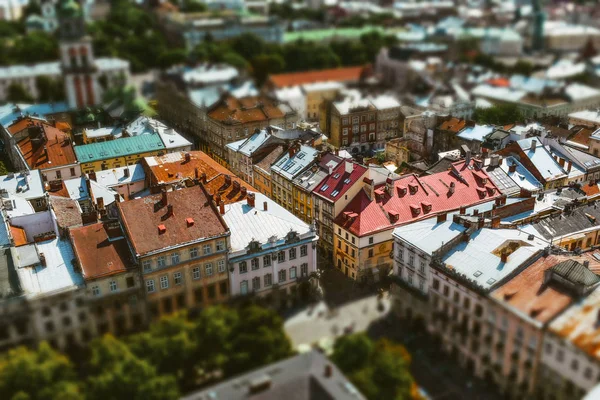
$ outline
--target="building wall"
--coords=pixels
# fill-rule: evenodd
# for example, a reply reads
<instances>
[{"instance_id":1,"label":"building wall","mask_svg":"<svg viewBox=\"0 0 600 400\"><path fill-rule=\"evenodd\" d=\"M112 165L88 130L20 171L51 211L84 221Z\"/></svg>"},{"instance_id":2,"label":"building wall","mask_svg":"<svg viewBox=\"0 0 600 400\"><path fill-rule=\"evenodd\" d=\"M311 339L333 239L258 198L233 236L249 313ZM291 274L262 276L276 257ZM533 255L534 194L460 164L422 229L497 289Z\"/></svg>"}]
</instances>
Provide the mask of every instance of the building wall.
<instances>
[{"instance_id":1,"label":"building wall","mask_svg":"<svg viewBox=\"0 0 600 400\"><path fill-rule=\"evenodd\" d=\"M137 154L130 155L122 157L118 157L102 160L91 162L87 162L81 163L81 169L84 174L105 170L109 169L118 168L128 165L133 165L140 162L144 157L157 156L165 153L165 149L150 151Z\"/></svg>"},{"instance_id":2,"label":"building wall","mask_svg":"<svg viewBox=\"0 0 600 400\"><path fill-rule=\"evenodd\" d=\"M110 189L114 190L122 196L126 200L130 199L131 195L140 192L146 188L145 179L140 181L134 182L126 184L111 186Z\"/></svg>"},{"instance_id":3,"label":"building wall","mask_svg":"<svg viewBox=\"0 0 600 400\"><path fill-rule=\"evenodd\" d=\"M76 163L77 164L72 164L63 166L56 168L51 168L44 169L40 171L45 181L61 180L74 178L82 176L80 164Z\"/></svg>"},{"instance_id":4,"label":"building wall","mask_svg":"<svg viewBox=\"0 0 600 400\"><path fill-rule=\"evenodd\" d=\"M320 117L320 106L324 101L328 100L332 100L338 94L339 90L337 89L328 89L324 90L311 90L306 92L306 119L310 121L319 121Z\"/></svg>"},{"instance_id":5,"label":"building wall","mask_svg":"<svg viewBox=\"0 0 600 400\"><path fill-rule=\"evenodd\" d=\"M266 172L260 168L253 166L254 174L254 182L253 186L261 193L271 198L272 198L271 178L270 174Z\"/></svg>"},{"instance_id":6,"label":"building wall","mask_svg":"<svg viewBox=\"0 0 600 400\"><path fill-rule=\"evenodd\" d=\"M155 318L166 315L179 310L195 308L223 301L229 298L229 290L227 266L227 253L228 245L226 236L197 242L196 243L149 256L140 257L139 261L142 271L147 300L151 317ZM179 262L174 262L172 256L175 252L179 254ZM165 266L158 265L160 258L164 257ZM205 254L203 246L209 246L210 252ZM193 248L198 252L195 259L192 254ZM161 286L161 282L166 282L166 284Z\"/></svg>"}]
</instances>

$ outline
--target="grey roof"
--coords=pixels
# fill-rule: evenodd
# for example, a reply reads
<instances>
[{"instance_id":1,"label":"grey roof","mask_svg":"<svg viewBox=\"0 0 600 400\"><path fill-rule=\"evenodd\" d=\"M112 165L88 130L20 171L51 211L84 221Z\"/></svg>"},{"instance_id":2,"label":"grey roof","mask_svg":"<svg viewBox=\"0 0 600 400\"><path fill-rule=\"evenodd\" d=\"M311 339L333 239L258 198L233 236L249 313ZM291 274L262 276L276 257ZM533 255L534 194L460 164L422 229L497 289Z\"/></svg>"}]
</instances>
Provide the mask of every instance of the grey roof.
<instances>
[{"instance_id":1,"label":"grey roof","mask_svg":"<svg viewBox=\"0 0 600 400\"><path fill-rule=\"evenodd\" d=\"M555 265L551 268L554 273L575 284L581 284L586 286L590 286L594 285L600 281L600 277L594 273L582 264L574 260L566 260Z\"/></svg>"},{"instance_id":2,"label":"grey roof","mask_svg":"<svg viewBox=\"0 0 600 400\"><path fill-rule=\"evenodd\" d=\"M425 173L429 175L447 171L453 163L457 161L455 158L451 157L444 157L439 160L426 170Z\"/></svg>"},{"instance_id":3,"label":"grey roof","mask_svg":"<svg viewBox=\"0 0 600 400\"><path fill-rule=\"evenodd\" d=\"M600 209L592 204L588 204L579 207L559 215L546 218L531 224L536 231L547 240L557 239L566 235L572 234L597 226L600 220Z\"/></svg>"},{"instance_id":4,"label":"grey roof","mask_svg":"<svg viewBox=\"0 0 600 400\"><path fill-rule=\"evenodd\" d=\"M283 399L290 400L353 400L365 398L325 356L315 350L275 363L229 380L201 391L186 396L181 400L240 400L244 399L277 400ZM265 389L250 393L251 385L261 386ZM326 376L325 369L331 367L331 376Z\"/></svg>"},{"instance_id":5,"label":"grey roof","mask_svg":"<svg viewBox=\"0 0 600 400\"><path fill-rule=\"evenodd\" d=\"M13 262L10 248L0 248L0 299L12 296L21 293L20 283Z\"/></svg>"},{"instance_id":6,"label":"grey roof","mask_svg":"<svg viewBox=\"0 0 600 400\"><path fill-rule=\"evenodd\" d=\"M498 188L503 195L509 196L514 195L520 192L520 186L500 167L487 167L486 171L490 179Z\"/></svg>"}]
</instances>

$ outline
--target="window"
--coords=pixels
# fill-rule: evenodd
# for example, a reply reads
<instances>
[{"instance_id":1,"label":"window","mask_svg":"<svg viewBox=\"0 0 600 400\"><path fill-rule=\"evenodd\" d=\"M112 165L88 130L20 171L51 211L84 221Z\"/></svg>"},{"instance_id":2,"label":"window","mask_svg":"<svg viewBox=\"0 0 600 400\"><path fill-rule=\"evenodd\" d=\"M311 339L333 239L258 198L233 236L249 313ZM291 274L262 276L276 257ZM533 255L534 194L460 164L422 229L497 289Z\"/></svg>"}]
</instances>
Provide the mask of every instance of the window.
<instances>
[{"instance_id":1,"label":"window","mask_svg":"<svg viewBox=\"0 0 600 400\"><path fill-rule=\"evenodd\" d=\"M271 265L271 256L269 255L265 255L263 258L263 267L270 267Z\"/></svg>"},{"instance_id":2,"label":"window","mask_svg":"<svg viewBox=\"0 0 600 400\"><path fill-rule=\"evenodd\" d=\"M244 274L247 273L247 262L245 261L243 261L239 263L239 272L240 274Z\"/></svg>"},{"instance_id":3,"label":"window","mask_svg":"<svg viewBox=\"0 0 600 400\"><path fill-rule=\"evenodd\" d=\"M272 284L272 274L269 273L269 274L264 275L264 286L267 287L271 286Z\"/></svg>"},{"instance_id":4,"label":"window","mask_svg":"<svg viewBox=\"0 0 600 400\"><path fill-rule=\"evenodd\" d=\"M109 282L109 287L111 292L116 292L117 290L117 282L113 280Z\"/></svg>"},{"instance_id":5,"label":"window","mask_svg":"<svg viewBox=\"0 0 600 400\"><path fill-rule=\"evenodd\" d=\"M285 253L284 251L280 251L278 254L278 262L285 262Z\"/></svg>"},{"instance_id":6,"label":"window","mask_svg":"<svg viewBox=\"0 0 600 400\"><path fill-rule=\"evenodd\" d=\"M221 273L225 272L226 268L225 267L225 260L219 260L217 263L218 268L218 272Z\"/></svg>"},{"instance_id":7,"label":"window","mask_svg":"<svg viewBox=\"0 0 600 400\"><path fill-rule=\"evenodd\" d=\"M166 257L164 256L161 256L157 257L157 267L160 268L165 267L166 265Z\"/></svg>"},{"instance_id":8,"label":"window","mask_svg":"<svg viewBox=\"0 0 600 400\"><path fill-rule=\"evenodd\" d=\"M422 292L424 289L424 281L425 280L421 279L419 281L419 288Z\"/></svg>"},{"instance_id":9,"label":"window","mask_svg":"<svg viewBox=\"0 0 600 400\"><path fill-rule=\"evenodd\" d=\"M592 369L589 367L587 367L584 372L584 375L586 379L591 379L592 377Z\"/></svg>"},{"instance_id":10,"label":"window","mask_svg":"<svg viewBox=\"0 0 600 400\"><path fill-rule=\"evenodd\" d=\"M410 274L408 276L408 284L412 286L413 284L413 276L414 275Z\"/></svg>"},{"instance_id":11,"label":"window","mask_svg":"<svg viewBox=\"0 0 600 400\"><path fill-rule=\"evenodd\" d=\"M545 350L547 354L551 354L552 352L552 345L551 343L547 343L545 346Z\"/></svg>"},{"instance_id":12,"label":"window","mask_svg":"<svg viewBox=\"0 0 600 400\"><path fill-rule=\"evenodd\" d=\"M373 237L369 237L369 244L373 244L374 242L374 238Z\"/></svg>"},{"instance_id":13,"label":"window","mask_svg":"<svg viewBox=\"0 0 600 400\"><path fill-rule=\"evenodd\" d=\"M93 296L100 296L100 289L98 285L94 285L92 288L92 292Z\"/></svg>"},{"instance_id":14,"label":"window","mask_svg":"<svg viewBox=\"0 0 600 400\"><path fill-rule=\"evenodd\" d=\"M300 256L303 257L307 256L307 250L308 246L306 245L304 245L300 247Z\"/></svg>"},{"instance_id":15,"label":"window","mask_svg":"<svg viewBox=\"0 0 600 400\"><path fill-rule=\"evenodd\" d=\"M211 254L212 250L211 245L209 244L207 244L203 246L203 254L206 255Z\"/></svg>"},{"instance_id":16,"label":"window","mask_svg":"<svg viewBox=\"0 0 600 400\"><path fill-rule=\"evenodd\" d=\"M344 136L347 136L348 134L348 128L343 128L342 132Z\"/></svg>"},{"instance_id":17,"label":"window","mask_svg":"<svg viewBox=\"0 0 600 400\"><path fill-rule=\"evenodd\" d=\"M179 253L172 253L171 256L171 264L173 265L178 264L180 260Z\"/></svg>"},{"instance_id":18,"label":"window","mask_svg":"<svg viewBox=\"0 0 600 400\"><path fill-rule=\"evenodd\" d=\"M413 254L409 254L409 258L408 263L409 266L414 266L414 258L415 258Z\"/></svg>"},{"instance_id":19,"label":"window","mask_svg":"<svg viewBox=\"0 0 600 400\"><path fill-rule=\"evenodd\" d=\"M147 292L149 293L153 293L155 290L155 284L154 280L148 280L147 282L146 280L146 284Z\"/></svg>"},{"instance_id":20,"label":"window","mask_svg":"<svg viewBox=\"0 0 600 400\"><path fill-rule=\"evenodd\" d=\"M433 279L433 285L432 283L433 289L438 290L439 290L440 283L438 279Z\"/></svg>"},{"instance_id":21,"label":"window","mask_svg":"<svg viewBox=\"0 0 600 400\"><path fill-rule=\"evenodd\" d=\"M169 283L168 276L166 275L160 277L160 286L163 290L168 288L169 287Z\"/></svg>"},{"instance_id":22,"label":"window","mask_svg":"<svg viewBox=\"0 0 600 400\"><path fill-rule=\"evenodd\" d=\"M219 240L221 241L217 241L216 246L216 251L221 251L225 250L225 241Z\"/></svg>"},{"instance_id":23,"label":"window","mask_svg":"<svg viewBox=\"0 0 600 400\"><path fill-rule=\"evenodd\" d=\"M291 260L296 259L296 248L293 248L289 249L289 259Z\"/></svg>"},{"instance_id":24,"label":"window","mask_svg":"<svg viewBox=\"0 0 600 400\"><path fill-rule=\"evenodd\" d=\"M443 292L444 296L448 297L449 295L449 287L446 285L444 285Z\"/></svg>"},{"instance_id":25,"label":"window","mask_svg":"<svg viewBox=\"0 0 600 400\"><path fill-rule=\"evenodd\" d=\"M374 251L373 249L369 249L368 252L368 257L371 258L374 256Z\"/></svg>"},{"instance_id":26,"label":"window","mask_svg":"<svg viewBox=\"0 0 600 400\"><path fill-rule=\"evenodd\" d=\"M571 363L571 369L575 371L577 371L579 367L579 364L577 359L573 359Z\"/></svg>"},{"instance_id":27,"label":"window","mask_svg":"<svg viewBox=\"0 0 600 400\"><path fill-rule=\"evenodd\" d=\"M289 273L290 279L296 279L297 268L296 267L292 267L291 269L290 267L290 275Z\"/></svg>"},{"instance_id":28,"label":"window","mask_svg":"<svg viewBox=\"0 0 600 400\"><path fill-rule=\"evenodd\" d=\"M198 256L198 248L196 247L190 249L190 258L193 259L197 258Z\"/></svg>"},{"instance_id":29,"label":"window","mask_svg":"<svg viewBox=\"0 0 600 400\"><path fill-rule=\"evenodd\" d=\"M61 172L62 171L58 170L56 172L56 179L61 179L62 177Z\"/></svg>"},{"instance_id":30,"label":"window","mask_svg":"<svg viewBox=\"0 0 600 400\"><path fill-rule=\"evenodd\" d=\"M180 285L182 282L182 276L181 272L175 272L173 275L173 277L175 285Z\"/></svg>"},{"instance_id":31,"label":"window","mask_svg":"<svg viewBox=\"0 0 600 400\"><path fill-rule=\"evenodd\" d=\"M212 276L213 274L213 268L212 263L209 263L205 264L205 272L206 276Z\"/></svg>"},{"instance_id":32,"label":"window","mask_svg":"<svg viewBox=\"0 0 600 400\"><path fill-rule=\"evenodd\" d=\"M126 281L127 288L131 288L135 286L135 282L133 277L128 277L127 276Z\"/></svg>"},{"instance_id":33,"label":"window","mask_svg":"<svg viewBox=\"0 0 600 400\"><path fill-rule=\"evenodd\" d=\"M251 260L251 268L252 270L256 270L259 269L259 262L258 258L255 258Z\"/></svg>"},{"instance_id":34,"label":"window","mask_svg":"<svg viewBox=\"0 0 600 400\"><path fill-rule=\"evenodd\" d=\"M72 177L76 175L75 168L70 168L70 173Z\"/></svg>"},{"instance_id":35,"label":"window","mask_svg":"<svg viewBox=\"0 0 600 400\"><path fill-rule=\"evenodd\" d=\"M420 266L419 268L421 273L425 273L425 261L421 260L420 262Z\"/></svg>"},{"instance_id":36,"label":"window","mask_svg":"<svg viewBox=\"0 0 600 400\"><path fill-rule=\"evenodd\" d=\"M197 280L201 278L201 276L200 267L194 267L192 270L192 276L194 280Z\"/></svg>"},{"instance_id":37,"label":"window","mask_svg":"<svg viewBox=\"0 0 600 400\"><path fill-rule=\"evenodd\" d=\"M255 291L259 290L260 288L260 278L258 277L256 277L252 279L252 290Z\"/></svg>"},{"instance_id":38,"label":"window","mask_svg":"<svg viewBox=\"0 0 600 400\"><path fill-rule=\"evenodd\" d=\"M248 282L249 281L245 280L240 283L240 292L242 295L246 295L248 292Z\"/></svg>"},{"instance_id":39,"label":"window","mask_svg":"<svg viewBox=\"0 0 600 400\"><path fill-rule=\"evenodd\" d=\"M301 276L308 276L308 265L307 263L303 263L301 266Z\"/></svg>"},{"instance_id":40,"label":"window","mask_svg":"<svg viewBox=\"0 0 600 400\"><path fill-rule=\"evenodd\" d=\"M286 270L280 270L278 274L278 281L281 282L285 282L286 280Z\"/></svg>"}]
</instances>

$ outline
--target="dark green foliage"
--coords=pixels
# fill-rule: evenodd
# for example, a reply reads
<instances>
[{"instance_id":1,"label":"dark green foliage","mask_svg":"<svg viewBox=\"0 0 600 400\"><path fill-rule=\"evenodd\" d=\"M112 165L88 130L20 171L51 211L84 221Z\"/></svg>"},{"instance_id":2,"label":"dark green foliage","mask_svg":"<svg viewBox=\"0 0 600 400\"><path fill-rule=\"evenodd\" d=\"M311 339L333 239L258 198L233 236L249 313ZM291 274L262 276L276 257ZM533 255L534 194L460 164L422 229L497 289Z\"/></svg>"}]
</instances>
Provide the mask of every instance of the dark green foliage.
<instances>
[{"instance_id":1,"label":"dark green foliage","mask_svg":"<svg viewBox=\"0 0 600 400\"><path fill-rule=\"evenodd\" d=\"M383 338L374 344L365 333L340 337L335 343L332 359L360 391L370 400L384 399L397 400L404 400L418 398L413 378L409 371L410 357L404 347L393 343Z\"/></svg>"},{"instance_id":2,"label":"dark green foliage","mask_svg":"<svg viewBox=\"0 0 600 400\"><path fill-rule=\"evenodd\" d=\"M20 83L12 82L7 89L7 98L8 102L17 103L30 103L34 101L33 97L29 93Z\"/></svg>"},{"instance_id":3,"label":"dark green foliage","mask_svg":"<svg viewBox=\"0 0 600 400\"><path fill-rule=\"evenodd\" d=\"M47 76L38 76L36 79L36 86L38 90L39 94L38 101L43 102L56 102L65 100L64 82L60 79L53 79Z\"/></svg>"},{"instance_id":4,"label":"dark green foliage","mask_svg":"<svg viewBox=\"0 0 600 400\"><path fill-rule=\"evenodd\" d=\"M476 109L471 118L478 123L483 124L505 125L515 123L523 122L524 118L516 105L510 104L503 104L499 105L496 105L492 107L483 109L481 108Z\"/></svg>"}]
</instances>

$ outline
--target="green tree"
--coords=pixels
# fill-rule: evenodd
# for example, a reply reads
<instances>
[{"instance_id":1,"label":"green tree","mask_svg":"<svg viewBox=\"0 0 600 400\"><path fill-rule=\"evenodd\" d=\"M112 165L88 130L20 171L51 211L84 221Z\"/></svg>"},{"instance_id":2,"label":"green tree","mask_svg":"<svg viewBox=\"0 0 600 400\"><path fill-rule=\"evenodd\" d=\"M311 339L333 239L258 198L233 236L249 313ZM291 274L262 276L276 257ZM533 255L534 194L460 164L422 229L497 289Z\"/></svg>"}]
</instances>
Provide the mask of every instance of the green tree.
<instances>
[{"instance_id":1,"label":"green tree","mask_svg":"<svg viewBox=\"0 0 600 400\"><path fill-rule=\"evenodd\" d=\"M285 68L285 61L280 55L276 54L260 54L252 59L251 64L254 72L254 76L258 85L261 86L266 80L269 74L282 72Z\"/></svg>"},{"instance_id":2,"label":"green tree","mask_svg":"<svg viewBox=\"0 0 600 400\"><path fill-rule=\"evenodd\" d=\"M179 393L175 378L169 375L159 375L154 367L147 362L135 356L127 345L111 336L107 335L102 338L93 341L90 348L91 356L89 364L90 373L86 382L86 392L88 400L103 400L107 399L122 400L159 400L178 399Z\"/></svg>"},{"instance_id":3,"label":"green tree","mask_svg":"<svg viewBox=\"0 0 600 400\"><path fill-rule=\"evenodd\" d=\"M37 76L36 79L36 85L38 92L38 101L43 102L52 102L61 101L65 99L64 85L62 79L54 79L47 76Z\"/></svg>"},{"instance_id":4,"label":"green tree","mask_svg":"<svg viewBox=\"0 0 600 400\"><path fill-rule=\"evenodd\" d=\"M505 125L515 123L524 122L524 117L515 104L500 104L489 108L477 108L473 114L472 119L478 123L482 124Z\"/></svg>"},{"instance_id":5,"label":"green tree","mask_svg":"<svg viewBox=\"0 0 600 400\"><path fill-rule=\"evenodd\" d=\"M131 336L127 341L133 353L138 357L147 361L156 368L157 372L161 374L171 374L176 377L181 388L194 382L193 377L194 367L198 347L195 334L195 324L188 320L186 313L180 313L163 319L152 325L148 331Z\"/></svg>"},{"instance_id":6,"label":"green tree","mask_svg":"<svg viewBox=\"0 0 600 400\"><path fill-rule=\"evenodd\" d=\"M527 61L522 60L518 60L515 64L512 69L515 74L526 75L524 76L529 76L533 73L534 69L534 68L533 64Z\"/></svg>"},{"instance_id":7,"label":"green tree","mask_svg":"<svg viewBox=\"0 0 600 400\"><path fill-rule=\"evenodd\" d=\"M66 356L60 354L53 350L47 343L42 342L35 351L24 347L20 347L10 350L0 357L0 398L10 400L25 399L30 400L55 399L78 400L84 398L75 378L77 378L72 365Z\"/></svg>"},{"instance_id":8,"label":"green tree","mask_svg":"<svg viewBox=\"0 0 600 400\"><path fill-rule=\"evenodd\" d=\"M18 63L29 64L46 61L52 61L56 60L59 51L57 38L45 32L41 32L35 31L19 37L15 39L13 46L11 50L13 62Z\"/></svg>"},{"instance_id":9,"label":"green tree","mask_svg":"<svg viewBox=\"0 0 600 400\"><path fill-rule=\"evenodd\" d=\"M277 313L271 310L254 305L249 305L239 309L237 323L232 329L229 339L230 345L230 353L224 369L227 376L238 374L288 357L293 354L291 344L283 328L283 321Z\"/></svg>"},{"instance_id":10,"label":"green tree","mask_svg":"<svg viewBox=\"0 0 600 400\"><path fill-rule=\"evenodd\" d=\"M187 59L188 55L186 49L177 48L169 49L159 55L158 64L159 67L165 69L173 65L184 63Z\"/></svg>"},{"instance_id":11,"label":"green tree","mask_svg":"<svg viewBox=\"0 0 600 400\"><path fill-rule=\"evenodd\" d=\"M34 99L27 91L24 86L18 83L14 82L8 86L7 91L7 98L8 102L17 103L30 103L34 101Z\"/></svg>"},{"instance_id":12,"label":"green tree","mask_svg":"<svg viewBox=\"0 0 600 400\"><path fill-rule=\"evenodd\" d=\"M410 356L403 346L395 344L385 339L380 340L374 344L366 334L362 333L339 338L335 344L332 359L361 392L370 400L384 399L399 400L418 398L415 384L409 370L410 362Z\"/></svg>"}]
</instances>

